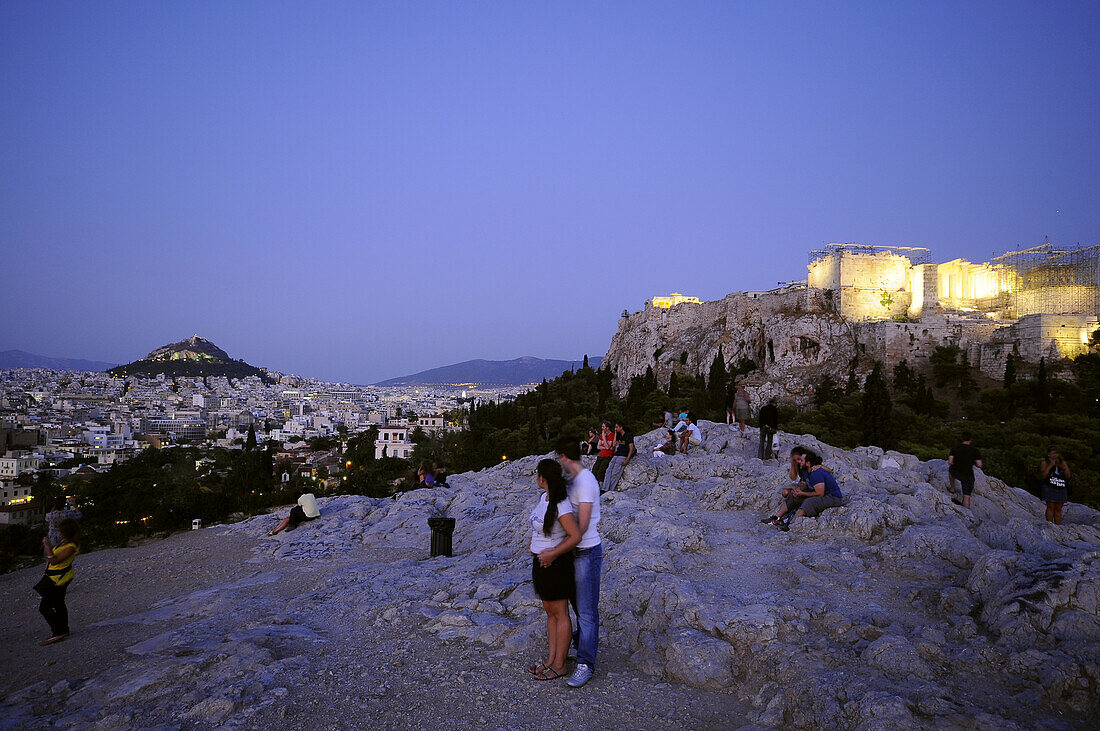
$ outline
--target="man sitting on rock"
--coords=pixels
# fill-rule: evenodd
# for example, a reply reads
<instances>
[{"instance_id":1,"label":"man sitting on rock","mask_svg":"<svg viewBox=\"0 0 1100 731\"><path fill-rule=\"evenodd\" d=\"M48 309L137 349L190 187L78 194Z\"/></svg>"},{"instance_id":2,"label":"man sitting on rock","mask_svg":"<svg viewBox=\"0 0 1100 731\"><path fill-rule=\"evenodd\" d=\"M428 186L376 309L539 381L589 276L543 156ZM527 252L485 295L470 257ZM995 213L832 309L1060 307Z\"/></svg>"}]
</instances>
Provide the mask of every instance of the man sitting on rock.
<instances>
[{"instance_id":1,"label":"man sitting on rock","mask_svg":"<svg viewBox=\"0 0 1100 731\"><path fill-rule=\"evenodd\" d=\"M804 456L809 469L808 480L809 490L796 489L791 495L798 495L802 498L801 503L793 517L780 524L781 530L788 531L793 518L802 516L815 517L825 509L842 506L843 502L843 495L835 477L827 468L823 467L821 456L811 451Z\"/></svg>"},{"instance_id":2,"label":"man sitting on rock","mask_svg":"<svg viewBox=\"0 0 1100 731\"><path fill-rule=\"evenodd\" d=\"M776 514L762 521L779 527L787 532L794 517L803 516L815 517L827 508L843 505L843 496L838 483L830 470L822 465L822 458L818 454L800 447L796 447L791 450L791 479L799 479L798 485L783 489L783 493L785 504Z\"/></svg>"},{"instance_id":3,"label":"man sitting on rock","mask_svg":"<svg viewBox=\"0 0 1100 731\"><path fill-rule=\"evenodd\" d=\"M688 412L685 419L686 427L680 431L679 438L679 450L686 455L688 446L701 446L703 442L702 434L695 422L695 416L693 412Z\"/></svg>"}]
</instances>

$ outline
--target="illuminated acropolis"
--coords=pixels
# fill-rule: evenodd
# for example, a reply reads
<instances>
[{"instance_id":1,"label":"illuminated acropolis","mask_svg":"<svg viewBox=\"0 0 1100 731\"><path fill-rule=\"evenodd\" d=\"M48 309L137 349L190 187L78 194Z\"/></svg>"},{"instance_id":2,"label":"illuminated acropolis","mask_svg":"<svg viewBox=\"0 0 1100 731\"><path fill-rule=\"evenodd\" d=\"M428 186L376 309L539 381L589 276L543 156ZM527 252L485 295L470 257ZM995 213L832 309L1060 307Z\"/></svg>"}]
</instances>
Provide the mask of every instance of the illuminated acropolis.
<instances>
[{"instance_id":1,"label":"illuminated acropolis","mask_svg":"<svg viewBox=\"0 0 1100 731\"><path fill-rule=\"evenodd\" d=\"M675 292L667 296L656 296L652 298L651 303L653 307L662 308L666 309L682 303L700 303L699 297L687 296Z\"/></svg>"},{"instance_id":2,"label":"illuminated acropolis","mask_svg":"<svg viewBox=\"0 0 1100 731\"><path fill-rule=\"evenodd\" d=\"M1000 333L990 341L1010 343L1015 354L1036 360L1045 353L1069 358L1087 349L1088 333L1096 329L1100 308L1100 245L1063 250L1049 243L1000 255L990 262L973 263L963 258L934 264L927 248L833 243L809 255L807 288L825 291L837 313L849 320L938 323L946 317L955 323L980 318L1001 329L1014 325L1011 332Z\"/></svg>"}]
</instances>

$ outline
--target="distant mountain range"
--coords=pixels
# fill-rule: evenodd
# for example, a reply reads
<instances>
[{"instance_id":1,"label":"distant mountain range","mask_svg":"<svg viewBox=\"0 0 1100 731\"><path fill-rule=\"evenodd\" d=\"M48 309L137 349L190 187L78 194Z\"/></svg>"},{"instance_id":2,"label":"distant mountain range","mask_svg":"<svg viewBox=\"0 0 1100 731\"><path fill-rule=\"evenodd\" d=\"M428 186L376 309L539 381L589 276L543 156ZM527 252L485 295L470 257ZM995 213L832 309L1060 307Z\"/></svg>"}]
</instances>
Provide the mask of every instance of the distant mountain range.
<instances>
[{"instance_id":1,"label":"distant mountain range","mask_svg":"<svg viewBox=\"0 0 1100 731\"><path fill-rule=\"evenodd\" d=\"M415 374L390 379L374 384L380 386L410 386L436 384L516 385L535 383L560 376L564 371L582 367L583 359L573 361L535 358L527 356L505 361L472 360L419 372ZM589 357L589 365L594 368L599 367L603 357Z\"/></svg>"},{"instance_id":2,"label":"distant mountain range","mask_svg":"<svg viewBox=\"0 0 1100 731\"><path fill-rule=\"evenodd\" d=\"M222 376L236 379L255 375L268 381L269 377L263 369L248 364L242 360L231 359L227 353L209 341L196 334L189 339L156 348L143 359L109 369L109 373L116 376L143 375L154 376L162 373L171 377Z\"/></svg>"},{"instance_id":3,"label":"distant mountain range","mask_svg":"<svg viewBox=\"0 0 1100 731\"><path fill-rule=\"evenodd\" d=\"M52 357L39 355L19 350L0 351L0 369L29 368L43 368L59 370L86 371L102 372L118 364L81 359Z\"/></svg>"}]
</instances>

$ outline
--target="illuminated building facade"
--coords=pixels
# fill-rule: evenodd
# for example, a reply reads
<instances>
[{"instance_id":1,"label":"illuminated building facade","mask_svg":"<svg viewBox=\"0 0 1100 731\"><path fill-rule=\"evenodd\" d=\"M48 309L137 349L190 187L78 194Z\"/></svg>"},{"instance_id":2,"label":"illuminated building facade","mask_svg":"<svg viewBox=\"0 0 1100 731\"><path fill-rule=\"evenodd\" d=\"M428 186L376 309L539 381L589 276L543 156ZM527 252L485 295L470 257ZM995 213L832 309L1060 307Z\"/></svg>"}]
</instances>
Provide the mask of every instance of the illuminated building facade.
<instances>
[{"instance_id":1,"label":"illuminated building facade","mask_svg":"<svg viewBox=\"0 0 1100 731\"><path fill-rule=\"evenodd\" d=\"M654 307L665 309L684 303L700 303L699 297L686 296L679 293L672 293L671 295L665 296L656 296L651 299L650 304Z\"/></svg>"}]
</instances>

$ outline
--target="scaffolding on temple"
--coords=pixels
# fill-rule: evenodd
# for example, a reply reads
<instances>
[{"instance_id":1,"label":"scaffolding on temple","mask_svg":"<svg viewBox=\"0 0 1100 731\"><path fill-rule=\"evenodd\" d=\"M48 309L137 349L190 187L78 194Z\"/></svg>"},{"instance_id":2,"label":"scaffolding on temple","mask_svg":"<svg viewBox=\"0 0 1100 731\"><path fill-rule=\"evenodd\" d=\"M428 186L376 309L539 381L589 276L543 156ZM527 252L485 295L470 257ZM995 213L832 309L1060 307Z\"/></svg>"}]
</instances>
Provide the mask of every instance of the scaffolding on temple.
<instances>
[{"instance_id":1,"label":"scaffolding on temple","mask_svg":"<svg viewBox=\"0 0 1100 731\"><path fill-rule=\"evenodd\" d=\"M1070 248L1061 248L1048 242L1031 248L1008 252L994 258L992 264L998 279L998 289L1007 295L1008 316L1014 318L1035 314L1076 314L1095 315L1100 313L1100 245Z\"/></svg>"},{"instance_id":2,"label":"scaffolding on temple","mask_svg":"<svg viewBox=\"0 0 1100 731\"><path fill-rule=\"evenodd\" d=\"M822 249L809 251L809 260L810 264L827 257L847 253L862 255L871 255L882 254L902 256L907 258L912 266L931 263L931 253L930 249L923 247L866 245L854 243L829 243Z\"/></svg>"}]
</instances>

